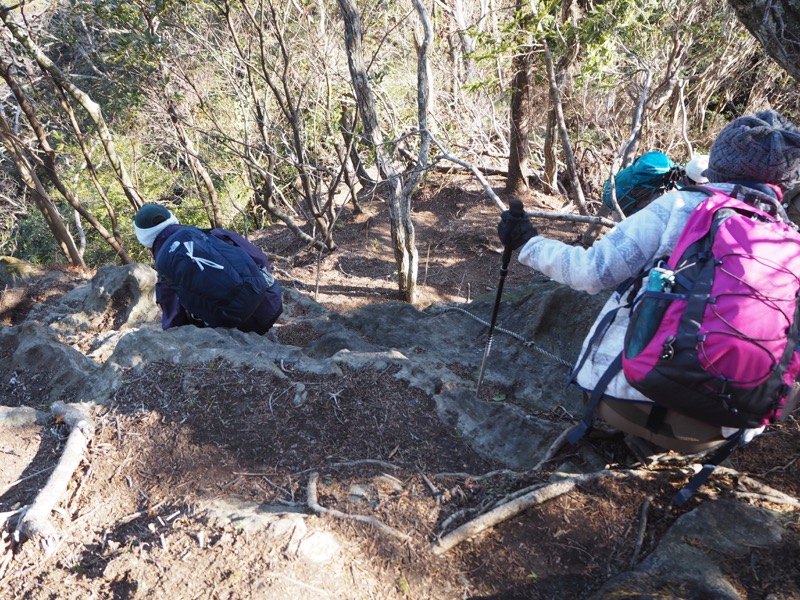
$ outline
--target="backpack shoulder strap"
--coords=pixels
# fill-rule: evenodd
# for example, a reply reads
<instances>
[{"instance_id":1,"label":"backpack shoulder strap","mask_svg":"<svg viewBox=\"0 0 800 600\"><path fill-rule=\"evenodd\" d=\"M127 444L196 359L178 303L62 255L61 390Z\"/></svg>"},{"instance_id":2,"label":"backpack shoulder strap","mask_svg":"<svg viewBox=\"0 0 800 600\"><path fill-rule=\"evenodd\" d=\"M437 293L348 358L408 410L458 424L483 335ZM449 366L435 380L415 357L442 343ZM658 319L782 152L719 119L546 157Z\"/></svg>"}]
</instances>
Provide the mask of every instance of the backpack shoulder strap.
<instances>
[{"instance_id":1,"label":"backpack shoulder strap","mask_svg":"<svg viewBox=\"0 0 800 600\"><path fill-rule=\"evenodd\" d=\"M652 268L652 265L642 270L638 275L630 277L617 286L614 292L621 297L626 294L629 294L627 301L623 304L621 300L619 305L607 312L598 323L592 336L586 345L586 349L579 358L575 365L568 374L565 386L571 384L587 360L590 350L602 339L610 326L613 322L619 310L623 308L632 308L634 301L633 297L637 294L638 288L637 283L642 280L642 276Z\"/></svg>"},{"instance_id":2,"label":"backpack shoulder strap","mask_svg":"<svg viewBox=\"0 0 800 600\"><path fill-rule=\"evenodd\" d=\"M269 262L263 251L239 234L235 232L223 229L216 228L208 230L209 234L229 244L239 247L247 253L260 268L264 267L271 271Z\"/></svg>"},{"instance_id":3,"label":"backpack shoulder strap","mask_svg":"<svg viewBox=\"0 0 800 600\"><path fill-rule=\"evenodd\" d=\"M717 196L739 201L760 212L761 216L778 220L796 229L796 225L790 220L782 203L780 192L773 186L756 182L743 181L727 182L735 186L730 193L713 187L705 186L689 186L682 188L682 191L697 192L702 192L710 196Z\"/></svg>"},{"instance_id":4,"label":"backpack shoulder strap","mask_svg":"<svg viewBox=\"0 0 800 600\"><path fill-rule=\"evenodd\" d=\"M611 362L595 386L587 404L580 422L569 435L568 439L573 445L583 437L589 429L596 409L606 389L611 381L622 369L622 352ZM573 382L584 365L590 353L596 344L601 340L616 317L619 310L623 308L632 308L635 299L630 299L627 303L619 305L605 314L597 325L593 334L580 358L568 375L567 385ZM618 286L615 292L621 295L625 293L628 288L633 288L642 275L649 269L645 269L639 276L630 278Z\"/></svg>"},{"instance_id":5,"label":"backpack shoulder strap","mask_svg":"<svg viewBox=\"0 0 800 600\"><path fill-rule=\"evenodd\" d=\"M153 247L154 255L156 261L167 256L169 253L170 248L174 246L177 240L189 240L196 239L198 232L204 231L192 225L177 225L171 226L165 230L170 232L163 240L158 239Z\"/></svg>"},{"instance_id":6,"label":"backpack shoulder strap","mask_svg":"<svg viewBox=\"0 0 800 600\"><path fill-rule=\"evenodd\" d=\"M574 445L587 433L590 428L596 410L603 396L606 389L611 381L622 369L622 353L620 352L615 358L600 378L595 386L587 403L581 420L572 430L567 438L570 443Z\"/></svg>"}]
</instances>

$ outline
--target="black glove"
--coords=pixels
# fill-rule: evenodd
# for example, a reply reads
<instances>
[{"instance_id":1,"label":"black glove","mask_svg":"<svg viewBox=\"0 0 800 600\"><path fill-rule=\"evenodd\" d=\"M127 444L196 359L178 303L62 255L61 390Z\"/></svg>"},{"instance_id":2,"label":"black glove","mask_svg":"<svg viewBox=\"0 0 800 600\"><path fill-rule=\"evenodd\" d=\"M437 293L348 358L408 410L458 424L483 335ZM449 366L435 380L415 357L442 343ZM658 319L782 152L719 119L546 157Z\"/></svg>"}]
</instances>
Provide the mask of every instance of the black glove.
<instances>
[{"instance_id":1,"label":"black glove","mask_svg":"<svg viewBox=\"0 0 800 600\"><path fill-rule=\"evenodd\" d=\"M498 226L498 237L505 247L509 247L513 250L517 250L534 237L539 234L523 211L522 203L518 200L514 199L509 202L510 209L503 212L501 216L501 220Z\"/></svg>"}]
</instances>

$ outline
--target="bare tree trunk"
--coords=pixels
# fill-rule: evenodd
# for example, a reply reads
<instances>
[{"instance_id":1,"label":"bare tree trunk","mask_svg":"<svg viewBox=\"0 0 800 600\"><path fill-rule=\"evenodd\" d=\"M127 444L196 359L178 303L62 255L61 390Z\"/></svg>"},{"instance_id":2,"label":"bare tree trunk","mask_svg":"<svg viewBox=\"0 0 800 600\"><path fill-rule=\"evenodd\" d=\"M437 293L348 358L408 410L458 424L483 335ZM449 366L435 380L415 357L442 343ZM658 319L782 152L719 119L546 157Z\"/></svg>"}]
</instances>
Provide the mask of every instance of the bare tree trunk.
<instances>
[{"instance_id":1,"label":"bare tree trunk","mask_svg":"<svg viewBox=\"0 0 800 600\"><path fill-rule=\"evenodd\" d=\"M771 57L788 73L796 80L800 81L800 11L800 7L795 0L728 0L742 23L759 42L767 53Z\"/></svg>"},{"instance_id":2,"label":"bare tree trunk","mask_svg":"<svg viewBox=\"0 0 800 600\"><path fill-rule=\"evenodd\" d=\"M548 109L544 144L543 145L544 164L543 169L543 184L545 193L554 195L559 193L557 176L558 176L558 157L556 140L557 136L557 122L555 112L555 108L551 105Z\"/></svg>"},{"instance_id":3,"label":"bare tree trunk","mask_svg":"<svg viewBox=\"0 0 800 600\"><path fill-rule=\"evenodd\" d=\"M369 189L373 188L378 184L371 177L365 168L361 159L356 141L356 137L357 115L351 113L347 106L342 104L341 132L346 145L350 149L349 157L355 171L355 174L362 186Z\"/></svg>"},{"instance_id":4,"label":"bare tree trunk","mask_svg":"<svg viewBox=\"0 0 800 600\"><path fill-rule=\"evenodd\" d=\"M506 189L508 193L519 195L528 190L529 174L528 164L532 106L531 101L531 80L532 62L534 57L533 50L527 39L529 35L526 30L529 16L522 13L525 9L522 0L516 0L515 15L518 22L517 49L512 60L512 70L509 143L508 175L506 181Z\"/></svg>"},{"instance_id":5,"label":"bare tree trunk","mask_svg":"<svg viewBox=\"0 0 800 600\"><path fill-rule=\"evenodd\" d=\"M552 194L559 194L558 183L558 164L557 139L559 132L559 121L557 108L551 100L548 112L544 144L544 179L543 183L546 192ZM573 40L569 46L565 55L560 58L555 69L555 80L559 98L563 91L570 68L577 58L580 48L577 40ZM566 14L563 10L561 14Z\"/></svg>"},{"instance_id":6,"label":"bare tree trunk","mask_svg":"<svg viewBox=\"0 0 800 600\"><path fill-rule=\"evenodd\" d=\"M644 115L648 100L648 95L653 76L651 69L642 64L645 70L646 76L639 102L637 104L632 115L631 131L628 138L621 149L618 159L619 163L619 169L625 168L633 162L641 135L643 124ZM612 165L612 176L617 172L616 165Z\"/></svg>"},{"instance_id":7,"label":"bare tree trunk","mask_svg":"<svg viewBox=\"0 0 800 600\"><path fill-rule=\"evenodd\" d=\"M116 150L111 133L108 128L102 113L101 107L85 92L73 84L33 41L25 30L16 23L11 16L10 9L1 9L0 16L5 26L17 41L32 54L40 68L50 76L56 85L82 106L97 127L99 136L110 162L127 198L136 210L143 205L143 201L130 178Z\"/></svg>"},{"instance_id":8,"label":"bare tree trunk","mask_svg":"<svg viewBox=\"0 0 800 600\"><path fill-rule=\"evenodd\" d=\"M512 94L511 98L510 119L508 176L506 182L506 192L513 194L520 194L528 189L529 175L529 150L532 108L531 103L531 85L530 76L533 53L529 46L515 56L513 62Z\"/></svg>"},{"instance_id":9,"label":"bare tree trunk","mask_svg":"<svg viewBox=\"0 0 800 600\"><path fill-rule=\"evenodd\" d=\"M430 107L436 108L436 88L432 83L435 78L428 58L433 36L433 25L427 9L419 0L412 0L422 27L422 33L421 38L416 28L414 34L418 60L417 65L417 74L418 82L417 95L419 128L423 137L428 131L427 115ZM430 139L427 146L430 147ZM427 157L424 162L427 164Z\"/></svg>"},{"instance_id":10,"label":"bare tree trunk","mask_svg":"<svg viewBox=\"0 0 800 600\"><path fill-rule=\"evenodd\" d=\"M71 265L84 269L86 268L83 258L63 219L36 174L26 155L27 151L15 135L11 127L4 116L0 113L0 140L17 167L21 180L31 194L62 251Z\"/></svg>"},{"instance_id":11,"label":"bare tree trunk","mask_svg":"<svg viewBox=\"0 0 800 600\"><path fill-rule=\"evenodd\" d=\"M476 42L469 32L464 13L464 8L462 0L453 0L452 16L457 28L457 34L460 44L460 58L462 62L463 70L463 82L468 82L473 78L475 69L475 58L469 55L476 49Z\"/></svg>"},{"instance_id":12,"label":"bare tree trunk","mask_svg":"<svg viewBox=\"0 0 800 600\"><path fill-rule=\"evenodd\" d=\"M402 228L406 233L403 251L408 260L405 287L407 301L412 303L416 300L418 267L418 255L415 238L415 232L411 214L411 201L421 175L426 172L431 144L431 137L428 125L428 107L432 94L429 77L430 72L429 53L433 40L433 29L430 16L422 0L412 0L423 28L423 37L418 47L417 80L417 107L420 136L420 144L416 163L404 186L400 197L401 207L400 216L402 223ZM400 285L404 286L401 279Z\"/></svg>"},{"instance_id":13,"label":"bare tree trunk","mask_svg":"<svg viewBox=\"0 0 800 600\"><path fill-rule=\"evenodd\" d=\"M350 117L350 112L345 104L341 103L341 116L339 126L339 130L345 142L344 147L340 144L336 144L336 149L343 167L343 178L348 188L350 195L350 199L353 205L353 212L358 215L364 212L359 202L356 184L358 178L354 160L361 162L356 151L355 154L355 159L351 158L355 150L355 136L351 133L354 126L355 119Z\"/></svg>"},{"instance_id":14,"label":"bare tree trunk","mask_svg":"<svg viewBox=\"0 0 800 600\"><path fill-rule=\"evenodd\" d=\"M567 168L574 194L574 199L581 215L588 215L588 213L581 183L578 177L575 161L569 138L569 136L564 119L560 93L558 86L550 52L546 42L544 46L544 51L550 85L551 101L554 107L561 138L566 161Z\"/></svg>"},{"instance_id":15,"label":"bare tree trunk","mask_svg":"<svg viewBox=\"0 0 800 600\"><path fill-rule=\"evenodd\" d=\"M345 42L347 49L349 68L366 138L375 148L377 165L381 176L388 184L388 195L387 200L395 258L398 268L398 278L399 288L408 302L415 302L418 256L415 245L415 235L410 213L410 198L405 198L400 175L384 146L382 134L379 127L375 105L364 64L360 15L357 8L352 0L338 0L345 27ZM428 44L423 44L425 52Z\"/></svg>"}]
</instances>

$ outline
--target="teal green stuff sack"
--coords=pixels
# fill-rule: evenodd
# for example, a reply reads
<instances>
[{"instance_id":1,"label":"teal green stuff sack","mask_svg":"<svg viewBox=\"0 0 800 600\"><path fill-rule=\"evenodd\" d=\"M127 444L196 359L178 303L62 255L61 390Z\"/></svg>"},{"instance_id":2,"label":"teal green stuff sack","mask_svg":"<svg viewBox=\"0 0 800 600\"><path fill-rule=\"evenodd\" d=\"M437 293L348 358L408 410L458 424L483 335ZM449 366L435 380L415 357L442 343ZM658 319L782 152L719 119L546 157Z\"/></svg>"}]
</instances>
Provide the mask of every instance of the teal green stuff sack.
<instances>
[{"instance_id":1,"label":"teal green stuff sack","mask_svg":"<svg viewBox=\"0 0 800 600\"><path fill-rule=\"evenodd\" d=\"M626 216L630 216L650 200L674 188L676 183L683 175L683 168L672 161L666 154L656 151L651 151L640 156L629 166L617 173L615 177L615 187L618 204ZM611 197L610 178L604 183L603 196L603 203L614 211Z\"/></svg>"}]
</instances>

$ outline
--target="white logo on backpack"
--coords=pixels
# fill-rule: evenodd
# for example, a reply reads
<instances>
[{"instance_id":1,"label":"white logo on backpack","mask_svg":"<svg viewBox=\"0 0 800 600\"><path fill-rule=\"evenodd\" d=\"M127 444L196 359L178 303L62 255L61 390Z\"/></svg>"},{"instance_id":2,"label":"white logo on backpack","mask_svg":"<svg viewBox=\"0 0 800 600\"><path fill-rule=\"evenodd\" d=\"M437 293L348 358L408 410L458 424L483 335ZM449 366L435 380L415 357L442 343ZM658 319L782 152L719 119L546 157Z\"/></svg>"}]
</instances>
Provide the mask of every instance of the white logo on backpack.
<instances>
[{"instance_id":1,"label":"white logo on backpack","mask_svg":"<svg viewBox=\"0 0 800 600\"><path fill-rule=\"evenodd\" d=\"M186 247L187 255L198 267L202 272L206 266L217 269L223 270L224 266L205 258L194 256L193 252L194 248L194 242L190 241L186 241L182 243ZM172 244L169 250L170 253L175 251L180 245L179 241Z\"/></svg>"}]
</instances>

